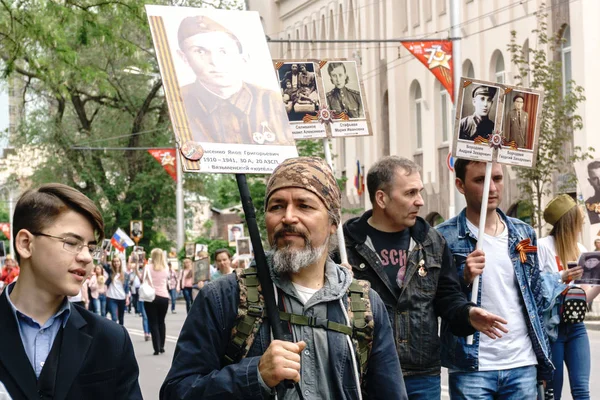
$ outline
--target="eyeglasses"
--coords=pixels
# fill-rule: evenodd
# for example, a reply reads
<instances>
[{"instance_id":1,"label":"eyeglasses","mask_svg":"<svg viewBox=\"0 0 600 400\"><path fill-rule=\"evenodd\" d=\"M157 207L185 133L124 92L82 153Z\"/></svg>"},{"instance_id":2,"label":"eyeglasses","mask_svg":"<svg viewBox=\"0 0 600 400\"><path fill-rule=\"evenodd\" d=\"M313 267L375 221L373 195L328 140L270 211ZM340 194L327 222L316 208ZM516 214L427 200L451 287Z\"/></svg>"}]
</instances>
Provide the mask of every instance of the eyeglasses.
<instances>
[{"instance_id":1,"label":"eyeglasses","mask_svg":"<svg viewBox=\"0 0 600 400\"><path fill-rule=\"evenodd\" d=\"M86 244L81 240L73 237L61 237L47 234L39 232L30 232L34 235L39 236L43 236L51 238L57 239L63 242L63 248L67 251L74 254L79 254L84 247L88 247L90 253L93 258L96 259L100 257L102 253L102 249L98 245L94 243Z\"/></svg>"}]
</instances>

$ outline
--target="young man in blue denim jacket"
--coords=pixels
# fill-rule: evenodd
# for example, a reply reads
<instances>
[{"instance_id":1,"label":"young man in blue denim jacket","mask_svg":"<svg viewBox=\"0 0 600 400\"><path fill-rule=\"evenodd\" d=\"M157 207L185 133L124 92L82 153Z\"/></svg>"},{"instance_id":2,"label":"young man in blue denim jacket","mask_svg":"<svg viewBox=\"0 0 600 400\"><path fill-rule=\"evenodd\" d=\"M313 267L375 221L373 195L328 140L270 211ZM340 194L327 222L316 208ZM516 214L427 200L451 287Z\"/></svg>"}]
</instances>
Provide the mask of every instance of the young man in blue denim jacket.
<instances>
[{"instance_id":1,"label":"young man in blue denim jacket","mask_svg":"<svg viewBox=\"0 0 600 400\"><path fill-rule=\"evenodd\" d=\"M246 357L231 364L225 362L224 357L231 342L232 329L236 326L240 293L236 273L206 284L196 299L180 334L171 369L161 389L160 399L261 399L273 396L276 388L279 399L298 399L297 392L277 386L284 378L298 382L304 399L361 399L357 355L349 335L340 332L310 325L292 323L284 328L294 341L271 340L269 322L263 320ZM328 249L341 217L341 195L331 169L321 159L302 157L287 160L277 167L267 184L265 222L268 238L273 250L267 259L279 303L285 307L285 312L348 326L351 321L346 313L348 289L352 282L351 272L330 260ZM385 307L376 292L370 288L369 294L373 322L372 345L365 374L366 384L364 388L369 399L407 399L389 319Z\"/></svg>"},{"instance_id":2,"label":"young man in blue denim jacket","mask_svg":"<svg viewBox=\"0 0 600 400\"><path fill-rule=\"evenodd\" d=\"M468 345L465 338L453 336L446 323L442 322L442 364L449 369L450 396L454 399L493 399L499 396L524 399L535 399L537 395L536 382L551 379L553 370L548 339L542 324L542 288L536 248L536 236L532 227L519 220L508 217L498 208L502 199L503 181L502 167L498 163L493 163L482 250L475 250L477 239L486 165L482 162L458 160L455 164L456 187L465 196L467 207L457 216L436 227L445 238L453 255L463 291L470 296L472 283L477 276L481 277L476 303L484 308L508 319L508 332L494 342L475 332L473 345Z\"/></svg>"}]
</instances>

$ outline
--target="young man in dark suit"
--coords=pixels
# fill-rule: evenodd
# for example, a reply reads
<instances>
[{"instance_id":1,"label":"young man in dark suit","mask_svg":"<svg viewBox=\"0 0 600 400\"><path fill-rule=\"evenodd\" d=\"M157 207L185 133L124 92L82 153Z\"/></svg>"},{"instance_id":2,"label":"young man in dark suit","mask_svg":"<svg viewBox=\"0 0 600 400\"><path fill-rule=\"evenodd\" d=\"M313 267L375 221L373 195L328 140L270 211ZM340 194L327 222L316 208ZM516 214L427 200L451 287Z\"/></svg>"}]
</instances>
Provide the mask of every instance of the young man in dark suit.
<instances>
[{"instance_id":1,"label":"young man in dark suit","mask_svg":"<svg viewBox=\"0 0 600 400\"><path fill-rule=\"evenodd\" d=\"M67 301L67 296L74 296L79 292L83 282L92 272L94 256L101 251L98 242L102 243L104 226L101 213L93 202L79 191L61 184L52 183L25 192L18 201L14 214L14 240L17 260L22 268L19 279L7 287L0 297L0 380L13 400L34 398L63 400L96 399L142 399L138 378L139 371L130 338L124 328Z\"/></svg>"}]
</instances>

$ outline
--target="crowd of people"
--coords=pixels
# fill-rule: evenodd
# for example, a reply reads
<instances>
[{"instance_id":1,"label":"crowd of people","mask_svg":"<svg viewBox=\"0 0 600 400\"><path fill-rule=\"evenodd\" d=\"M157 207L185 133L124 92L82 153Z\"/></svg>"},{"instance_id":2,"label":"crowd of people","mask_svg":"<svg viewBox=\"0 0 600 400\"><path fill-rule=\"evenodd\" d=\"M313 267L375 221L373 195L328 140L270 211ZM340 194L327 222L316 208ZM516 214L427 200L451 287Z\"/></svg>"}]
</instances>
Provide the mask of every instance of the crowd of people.
<instances>
[{"instance_id":1,"label":"crowd of people","mask_svg":"<svg viewBox=\"0 0 600 400\"><path fill-rule=\"evenodd\" d=\"M500 211L505 176L501 165L493 163L487 204L483 206L485 163L457 159L455 164L456 188L465 198L467 207L456 216L433 228L417 214L424 204L419 166L408 159L390 156L377 161L367 173L367 187L373 209L343 223L348 263L340 264L335 235L341 219L341 193L331 170L322 159L307 157L290 158L277 167L266 184L265 224L270 251L265 254L272 288L267 291L257 278L257 265L237 269L227 248L213 252L214 269L208 281L195 281L192 259L183 259L181 270L169 264L164 250L153 248L147 263L114 255L110 261L97 243L103 239L104 223L96 205L74 188L52 183L25 192L16 204L14 219L15 258L0 274L7 286L0 297L0 320L6 322L0 330L0 382L13 399L62 396L67 399L140 399L139 372L130 337L122 325L127 310L143 315L142 324L156 356L164 353L167 310L175 314L177 298L183 294L187 315L176 346L171 368L160 390L160 399L224 398L341 399L441 399L441 366L448 368L450 399L561 398L564 364L567 368L573 399L590 399L590 342L582 319L567 317L562 306L579 287L572 282L584 274L576 262L585 249L578 241L583 225L583 211L569 195L559 195L544 209L544 221L552 227L549 235L538 240L531 226ZM275 304L282 324L276 339L271 337L272 322L264 311ZM589 303L598 295L600 286L581 285ZM151 285L155 294L152 301L141 301L143 285ZM471 296L474 280L479 279L479 291ZM61 360L69 360L69 373L61 365Z\"/></svg>"}]
</instances>

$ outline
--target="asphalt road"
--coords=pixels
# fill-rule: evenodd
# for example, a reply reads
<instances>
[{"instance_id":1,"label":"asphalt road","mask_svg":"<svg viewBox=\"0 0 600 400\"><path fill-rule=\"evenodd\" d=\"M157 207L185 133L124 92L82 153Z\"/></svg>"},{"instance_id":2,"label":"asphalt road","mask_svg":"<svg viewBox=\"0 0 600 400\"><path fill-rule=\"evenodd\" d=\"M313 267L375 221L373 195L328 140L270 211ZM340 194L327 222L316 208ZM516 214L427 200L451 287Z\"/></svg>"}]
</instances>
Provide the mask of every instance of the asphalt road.
<instances>
[{"instance_id":1,"label":"asphalt road","mask_svg":"<svg viewBox=\"0 0 600 400\"><path fill-rule=\"evenodd\" d=\"M158 400L159 389L167 374L170 367L177 338L186 316L184 302L178 302L176 308L177 314L172 314L169 309L166 320L166 326L167 336L164 354L154 356L151 341L145 342L142 327L142 319L134 314L125 314L125 325L131 336L140 370L140 383L145 400ZM592 366L590 382L591 388L591 399L600 399L600 330L588 330L590 341ZM442 375L442 399L448 399L447 372L444 368ZM566 400L571 398L568 382L566 375L562 398Z\"/></svg>"}]
</instances>

